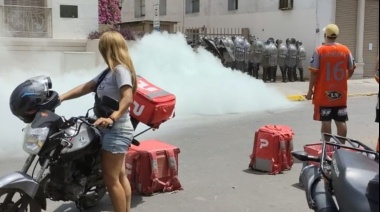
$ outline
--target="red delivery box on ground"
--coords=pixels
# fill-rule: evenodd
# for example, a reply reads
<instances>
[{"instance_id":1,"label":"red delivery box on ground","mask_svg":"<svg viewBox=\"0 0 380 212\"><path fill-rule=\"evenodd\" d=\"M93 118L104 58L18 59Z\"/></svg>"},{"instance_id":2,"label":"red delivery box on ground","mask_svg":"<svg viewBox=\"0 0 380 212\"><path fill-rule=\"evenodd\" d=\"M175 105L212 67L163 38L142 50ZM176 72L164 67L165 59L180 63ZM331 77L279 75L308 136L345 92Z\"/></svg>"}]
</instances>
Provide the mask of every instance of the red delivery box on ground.
<instances>
[{"instance_id":1,"label":"red delivery box on ground","mask_svg":"<svg viewBox=\"0 0 380 212\"><path fill-rule=\"evenodd\" d=\"M141 142L140 146L131 146L126 155L126 173L134 193L145 195L151 195L157 192L169 192L177 190L182 190L182 186L178 178L178 156L181 150L177 147L158 140L149 140Z\"/></svg>"},{"instance_id":2,"label":"red delivery box on ground","mask_svg":"<svg viewBox=\"0 0 380 212\"><path fill-rule=\"evenodd\" d=\"M294 133L292 129L288 126L282 125L266 125L261 127L255 132L253 148L252 154L250 156L251 160L249 166L252 169L262 171L269 172L269 174L277 174L282 172L286 170L290 170L294 162L291 153L293 149L293 141Z\"/></svg>"},{"instance_id":3,"label":"red delivery box on ground","mask_svg":"<svg viewBox=\"0 0 380 212\"><path fill-rule=\"evenodd\" d=\"M138 86L136 94L134 96L134 101L131 107L130 111L130 115L135 119L149 126L156 128L162 123L174 116L174 112L176 100L176 96L151 83L144 78L138 75L137 80L137 84Z\"/></svg>"}]
</instances>

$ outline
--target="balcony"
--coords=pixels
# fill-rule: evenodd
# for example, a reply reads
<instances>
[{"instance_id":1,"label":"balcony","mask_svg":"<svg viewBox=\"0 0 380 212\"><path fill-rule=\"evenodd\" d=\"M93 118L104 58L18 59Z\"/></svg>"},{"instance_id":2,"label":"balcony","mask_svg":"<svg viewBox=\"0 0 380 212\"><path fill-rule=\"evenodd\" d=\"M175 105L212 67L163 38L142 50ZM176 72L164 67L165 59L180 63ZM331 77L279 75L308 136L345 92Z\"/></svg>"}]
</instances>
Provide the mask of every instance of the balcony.
<instances>
[{"instance_id":1,"label":"balcony","mask_svg":"<svg viewBox=\"0 0 380 212\"><path fill-rule=\"evenodd\" d=\"M52 38L52 9L45 7L28 6L12 5L5 5L0 7L0 37L12 37L35 38Z\"/></svg>"}]
</instances>

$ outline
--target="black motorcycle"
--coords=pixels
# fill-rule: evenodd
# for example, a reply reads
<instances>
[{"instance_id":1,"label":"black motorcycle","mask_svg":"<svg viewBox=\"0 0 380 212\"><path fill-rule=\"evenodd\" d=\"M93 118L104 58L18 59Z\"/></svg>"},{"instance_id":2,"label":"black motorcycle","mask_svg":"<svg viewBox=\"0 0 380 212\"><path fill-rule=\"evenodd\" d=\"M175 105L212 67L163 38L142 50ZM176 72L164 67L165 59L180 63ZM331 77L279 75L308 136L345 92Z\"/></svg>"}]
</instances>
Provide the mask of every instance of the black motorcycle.
<instances>
[{"instance_id":1,"label":"black motorcycle","mask_svg":"<svg viewBox=\"0 0 380 212\"><path fill-rule=\"evenodd\" d=\"M317 157L308 155L305 151L296 151L291 154L296 158L305 162L316 162L320 165L308 165L303 167L299 178L300 184L304 187L309 208L317 212L379 212L379 154L369 147L356 140L328 134L322 134L322 151L321 156ZM326 146L333 147L334 151L331 157L327 154Z\"/></svg>"},{"instance_id":2,"label":"black motorcycle","mask_svg":"<svg viewBox=\"0 0 380 212\"><path fill-rule=\"evenodd\" d=\"M50 77L39 77L28 80L13 91L20 95L21 103L17 108L23 107L28 102L26 97L35 95L32 106L33 116L26 115L18 118L29 124L23 129L24 135L23 148L29 155L21 170L7 174L0 178L0 212L9 212L22 211L39 212L46 209L46 198L55 201L74 201L79 211L95 206L103 197L106 193L106 189L102 179L102 173L100 161L101 138L102 131L93 125L97 118L88 115L91 109L87 111L86 115L66 119L53 112L58 104L54 102L54 106L48 106L46 99L53 99L49 90L51 86ZM118 110L118 102L104 95L100 102L101 106L114 110ZM11 101L11 106L13 114L18 114L17 110L12 107L15 103ZM138 141L134 140L133 144L138 145ZM34 168L31 166L35 162ZM39 169L35 170L38 165Z\"/></svg>"}]
</instances>

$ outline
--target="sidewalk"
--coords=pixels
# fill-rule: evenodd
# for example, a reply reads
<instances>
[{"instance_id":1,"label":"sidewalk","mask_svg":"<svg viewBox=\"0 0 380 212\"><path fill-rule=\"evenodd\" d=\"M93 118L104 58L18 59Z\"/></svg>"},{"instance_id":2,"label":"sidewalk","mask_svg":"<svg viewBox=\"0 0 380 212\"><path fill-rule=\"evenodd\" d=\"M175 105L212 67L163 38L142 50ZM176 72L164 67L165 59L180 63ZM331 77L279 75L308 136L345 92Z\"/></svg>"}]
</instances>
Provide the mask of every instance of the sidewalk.
<instances>
[{"instance_id":1,"label":"sidewalk","mask_svg":"<svg viewBox=\"0 0 380 212\"><path fill-rule=\"evenodd\" d=\"M269 87L274 87L288 97L289 100L294 101L304 101L307 99L303 96L307 94L309 83L308 81L304 82L289 82L285 83L281 82L271 83L267 83ZM379 85L374 78L367 78L365 79L352 79L348 81L348 88L349 92L348 97L358 96L367 96L376 95L379 91Z\"/></svg>"}]
</instances>

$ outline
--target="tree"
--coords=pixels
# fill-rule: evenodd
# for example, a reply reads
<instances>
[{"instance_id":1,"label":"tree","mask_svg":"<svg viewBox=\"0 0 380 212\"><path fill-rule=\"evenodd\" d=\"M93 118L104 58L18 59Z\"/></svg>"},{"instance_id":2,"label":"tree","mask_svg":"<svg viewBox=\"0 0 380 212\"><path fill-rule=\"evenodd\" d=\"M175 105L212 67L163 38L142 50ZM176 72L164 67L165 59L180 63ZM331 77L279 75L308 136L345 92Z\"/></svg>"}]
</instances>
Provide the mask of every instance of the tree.
<instances>
[{"instance_id":1,"label":"tree","mask_svg":"<svg viewBox=\"0 0 380 212\"><path fill-rule=\"evenodd\" d=\"M118 4L120 0L98 0L98 8L99 24L113 24L120 23L121 17L120 9L119 8L119 4Z\"/></svg>"}]
</instances>

